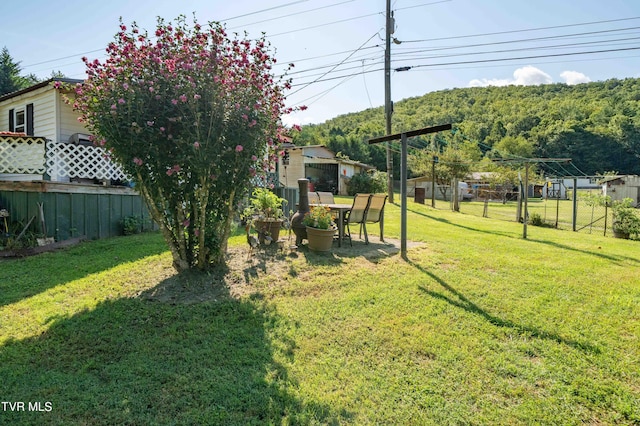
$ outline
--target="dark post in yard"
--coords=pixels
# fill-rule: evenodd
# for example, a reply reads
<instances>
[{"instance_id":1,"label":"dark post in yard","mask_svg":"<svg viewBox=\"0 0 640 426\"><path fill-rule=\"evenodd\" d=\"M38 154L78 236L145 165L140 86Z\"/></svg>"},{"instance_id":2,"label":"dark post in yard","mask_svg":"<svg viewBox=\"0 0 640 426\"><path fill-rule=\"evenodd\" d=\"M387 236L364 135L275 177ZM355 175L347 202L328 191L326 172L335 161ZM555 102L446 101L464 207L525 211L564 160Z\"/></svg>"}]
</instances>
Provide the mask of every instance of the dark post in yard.
<instances>
[{"instance_id":1,"label":"dark post in yard","mask_svg":"<svg viewBox=\"0 0 640 426\"><path fill-rule=\"evenodd\" d=\"M432 165L432 172L431 193L431 207L435 209L435 179L436 181L435 173L435 169L436 165L439 161L439 157L435 155L433 156Z\"/></svg>"},{"instance_id":2,"label":"dark post in yard","mask_svg":"<svg viewBox=\"0 0 640 426\"><path fill-rule=\"evenodd\" d=\"M406 260L407 220L407 184L406 180L407 174L407 139L411 137L453 129L451 124L444 125L436 126L375 138L369 139L369 144L372 144L400 139L402 144L401 151L401 224L401 256Z\"/></svg>"}]
</instances>

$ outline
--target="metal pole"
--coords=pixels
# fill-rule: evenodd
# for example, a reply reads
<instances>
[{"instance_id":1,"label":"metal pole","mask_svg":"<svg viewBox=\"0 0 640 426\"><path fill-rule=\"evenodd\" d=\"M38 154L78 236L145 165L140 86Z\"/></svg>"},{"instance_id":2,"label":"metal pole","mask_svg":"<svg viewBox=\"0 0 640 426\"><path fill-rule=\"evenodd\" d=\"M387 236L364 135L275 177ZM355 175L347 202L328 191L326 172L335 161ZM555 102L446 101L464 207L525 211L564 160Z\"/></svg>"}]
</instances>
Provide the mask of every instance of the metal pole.
<instances>
[{"instance_id":1,"label":"metal pole","mask_svg":"<svg viewBox=\"0 0 640 426\"><path fill-rule=\"evenodd\" d=\"M436 180L435 173L435 168L438 157L434 156L432 162L432 182L431 189L431 207L435 209L435 178Z\"/></svg>"},{"instance_id":2,"label":"metal pole","mask_svg":"<svg viewBox=\"0 0 640 426\"><path fill-rule=\"evenodd\" d=\"M577 178L573 178L573 207L572 226L572 230L575 232L577 228Z\"/></svg>"},{"instance_id":3,"label":"metal pole","mask_svg":"<svg viewBox=\"0 0 640 426\"><path fill-rule=\"evenodd\" d=\"M385 50L384 58L385 66L385 108L386 130L386 135L391 135L391 121L393 110L391 99L391 84L390 79L391 69L390 65L391 61L391 35L393 32L393 22L391 8L391 0L386 0L386 27ZM390 147L390 142L386 142L386 159L387 173L388 199L390 203L394 203L393 182L393 156Z\"/></svg>"},{"instance_id":4,"label":"metal pole","mask_svg":"<svg viewBox=\"0 0 640 426\"><path fill-rule=\"evenodd\" d=\"M401 195L400 193L401 201L401 255L403 259L407 258L406 254L407 250L407 138L406 133L402 133L401 138L401 164L400 175L401 183Z\"/></svg>"},{"instance_id":5,"label":"metal pole","mask_svg":"<svg viewBox=\"0 0 640 426\"><path fill-rule=\"evenodd\" d=\"M528 187L529 167L529 163L526 163L525 167L525 171L524 194L524 208L523 231L523 238L526 239L527 237L527 233L528 211Z\"/></svg>"}]
</instances>

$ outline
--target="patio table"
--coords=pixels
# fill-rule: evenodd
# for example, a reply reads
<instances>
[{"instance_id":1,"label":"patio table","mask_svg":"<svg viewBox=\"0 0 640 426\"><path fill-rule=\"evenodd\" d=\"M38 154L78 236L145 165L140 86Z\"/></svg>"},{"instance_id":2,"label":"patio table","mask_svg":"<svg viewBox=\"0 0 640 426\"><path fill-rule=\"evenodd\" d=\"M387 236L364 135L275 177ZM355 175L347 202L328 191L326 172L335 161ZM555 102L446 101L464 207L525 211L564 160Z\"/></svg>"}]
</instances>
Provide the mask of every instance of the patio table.
<instances>
[{"instance_id":1,"label":"patio table","mask_svg":"<svg viewBox=\"0 0 640 426\"><path fill-rule=\"evenodd\" d=\"M338 212L338 233L339 235L338 246L341 247L344 234L344 216L346 211L351 210L352 204L322 204L326 207L333 211Z\"/></svg>"}]
</instances>

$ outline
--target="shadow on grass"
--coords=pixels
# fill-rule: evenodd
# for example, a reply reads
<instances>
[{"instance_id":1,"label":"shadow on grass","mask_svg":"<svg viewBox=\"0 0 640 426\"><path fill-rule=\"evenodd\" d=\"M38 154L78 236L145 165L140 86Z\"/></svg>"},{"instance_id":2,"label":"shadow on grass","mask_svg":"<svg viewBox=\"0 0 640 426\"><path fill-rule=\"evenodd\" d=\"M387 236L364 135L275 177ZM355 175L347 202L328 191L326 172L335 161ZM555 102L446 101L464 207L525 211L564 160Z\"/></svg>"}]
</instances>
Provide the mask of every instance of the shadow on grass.
<instances>
[{"instance_id":1,"label":"shadow on grass","mask_svg":"<svg viewBox=\"0 0 640 426\"><path fill-rule=\"evenodd\" d=\"M507 237L513 238L511 234L506 232L492 231L485 230L474 228L456 223L450 221L446 219L432 216L427 214L423 212L408 208L407 210L417 215L425 217L443 223L460 228L475 232Z\"/></svg>"},{"instance_id":2,"label":"shadow on grass","mask_svg":"<svg viewBox=\"0 0 640 426\"><path fill-rule=\"evenodd\" d=\"M43 335L9 343L0 348L0 393L5 401L46 401L52 404L51 412L1 412L0 419L10 424L278 424L336 423L349 417L348 413L335 414L329 407L310 401L302 401L295 395L296 383L289 377L283 362L292 357L296 344L285 337L286 319L280 316L257 295L248 300L237 300L228 296L224 283L193 274L169 280L135 298L101 302L95 309L55 321ZM216 293L209 303L198 303L191 294L202 291Z\"/></svg>"},{"instance_id":3,"label":"shadow on grass","mask_svg":"<svg viewBox=\"0 0 640 426\"><path fill-rule=\"evenodd\" d=\"M132 262L148 256L159 254L167 250L167 246L157 233L147 233L124 237L118 237L97 241L87 241L70 248L54 252L41 254L25 258L0 261L0 266L2 278L0 282L0 306L8 305L43 292L49 289L89 275L110 269L124 262ZM128 247L126 258L121 257L123 244Z\"/></svg>"},{"instance_id":4,"label":"shadow on grass","mask_svg":"<svg viewBox=\"0 0 640 426\"><path fill-rule=\"evenodd\" d=\"M588 342L582 342L575 340L565 338L555 333L549 332L530 326L521 325L507 319L500 318L491 314L470 300L463 294L454 288L438 276L412 261L407 259L408 264L409 264L435 281L451 294L449 295L427 289L428 288L419 285L419 289L429 296L442 300L454 306L481 317L490 323L499 327L510 328L519 333L529 335L534 338L551 340L561 344L569 346L573 348L598 354L601 352L600 348Z\"/></svg>"},{"instance_id":5,"label":"shadow on grass","mask_svg":"<svg viewBox=\"0 0 640 426\"><path fill-rule=\"evenodd\" d=\"M562 250L573 251L586 254L591 255L602 258L606 260L611 261L616 263L623 262L627 261L635 263L640 263L640 259L628 256L616 256L610 255L603 253L598 252L581 250L579 249L552 241L545 240L533 239L530 238L526 241L542 244L548 245Z\"/></svg>"},{"instance_id":6,"label":"shadow on grass","mask_svg":"<svg viewBox=\"0 0 640 426\"><path fill-rule=\"evenodd\" d=\"M572 251L594 256L610 261L615 262L632 261L637 263L640 262L638 259L624 256L614 256L599 252L577 249L567 245L545 240L539 240L530 238L524 239L514 236L510 233L494 231L490 231L474 228L456 223L454 223L446 219L431 216L425 213L410 209L407 210L417 215L423 216L433 220L470 231L514 239L518 239L524 242L532 242L550 245L562 250Z\"/></svg>"}]
</instances>

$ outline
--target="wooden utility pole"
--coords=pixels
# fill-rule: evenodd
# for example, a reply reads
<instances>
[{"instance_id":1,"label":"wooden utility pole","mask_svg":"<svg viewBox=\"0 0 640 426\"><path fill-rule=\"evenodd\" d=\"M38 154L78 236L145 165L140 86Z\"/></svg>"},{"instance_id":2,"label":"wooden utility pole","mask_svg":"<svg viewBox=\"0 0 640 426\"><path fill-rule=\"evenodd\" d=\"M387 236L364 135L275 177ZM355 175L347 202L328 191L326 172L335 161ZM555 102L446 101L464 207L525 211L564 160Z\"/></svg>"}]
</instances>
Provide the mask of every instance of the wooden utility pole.
<instances>
[{"instance_id":1,"label":"wooden utility pole","mask_svg":"<svg viewBox=\"0 0 640 426\"><path fill-rule=\"evenodd\" d=\"M391 35L394 31L394 24L391 9L391 0L386 0L386 26L385 49L384 61L385 63L385 109L386 131L386 135L391 135L391 122L393 110L393 106L391 100L391 84L390 79L391 69L390 65L391 61ZM393 155L391 151L389 142L386 142L387 189L389 202L394 204L393 179Z\"/></svg>"},{"instance_id":2,"label":"wooden utility pole","mask_svg":"<svg viewBox=\"0 0 640 426\"><path fill-rule=\"evenodd\" d=\"M401 141L401 168L400 172L401 176L401 192L400 196L401 200L401 255L403 259L406 259L407 241L407 148L408 150L407 142L408 138L425 134L438 132L446 130L451 130L452 126L451 124L442 125L426 128L370 139L368 144L372 144L400 139Z\"/></svg>"}]
</instances>

